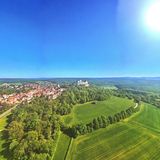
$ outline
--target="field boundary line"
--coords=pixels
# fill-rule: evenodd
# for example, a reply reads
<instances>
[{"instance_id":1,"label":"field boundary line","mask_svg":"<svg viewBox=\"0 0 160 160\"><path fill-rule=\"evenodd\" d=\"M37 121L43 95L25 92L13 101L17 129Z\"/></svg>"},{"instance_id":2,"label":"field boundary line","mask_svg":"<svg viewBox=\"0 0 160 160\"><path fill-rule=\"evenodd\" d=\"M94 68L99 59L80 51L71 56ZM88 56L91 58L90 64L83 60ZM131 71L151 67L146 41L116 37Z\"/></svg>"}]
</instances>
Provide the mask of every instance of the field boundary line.
<instances>
[{"instance_id":1,"label":"field boundary line","mask_svg":"<svg viewBox=\"0 0 160 160\"><path fill-rule=\"evenodd\" d=\"M70 141L65 155L64 160L67 160L68 154L70 150L71 146L73 142L73 138L70 138Z\"/></svg>"},{"instance_id":2,"label":"field boundary line","mask_svg":"<svg viewBox=\"0 0 160 160\"><path fill-rule=\"evenodd\" d=\"M71 138L70 142L68 146L68 147L65 158L64 160L67 160L68 156L69 151L70 152L73 142L73 138Z\"/></svg>"},{"instance_id":3,"label":"field boundary line","mask_svg":"<svg viewBox=\"0 0 160 160\"><path fill-rule=\"evenodd\" d=\"M55 144L55 148L52 155L51 160L53 160L55 155L56 149L57 151L57 147L60 137L61 134L63 134L59 131L61 133L58 134L57 143Z\"/></svg>"},{"instance_id":4,"label":"field boundary line","mask_svg":"<svg viewBox=\"0 0 160 160\"><path fill-rule=\"evenodd\" d=\"M96 156L94 160L101 160L102 158L103 157L107 155L108 154L112 153L112 150L108 151L110 152L105 153L105 152ZM119 152L117 151L122 149L122 148L121 144L116 150L118 150L115 152ZM110 157L110 156L113 154L109 155L109 159ZM125 133L129 133L127 132L129 131L125 132ZM138 138L141 137L140 135ZM131 141L131 140L132 139L128 140ZM109 148L111 149L110 146ZM146 139L148 139L147 137ZM122 133L122 135L123 135L123 134ZM120 136L121 136L121 135L120 134ZM136 138L136 137L135 136L135 138Z\"/></svg>"},{"instance_id":5,"label":"field boundary line","mask_svg":"<svg viewBox=\"0 0 160 160\"><path fill-rule=\"evenodd\" d=\"M148 140L151 138L147 138L140 141L140 142L136 144L131 146L130 148L125 151L121 152L117 155L116 154L113 158L112 156L110 160L113 160L121 155L125 154L123 153L128 153L134 150L137 146L147 143L147 139Z\"/></svg>"}]
</instances>

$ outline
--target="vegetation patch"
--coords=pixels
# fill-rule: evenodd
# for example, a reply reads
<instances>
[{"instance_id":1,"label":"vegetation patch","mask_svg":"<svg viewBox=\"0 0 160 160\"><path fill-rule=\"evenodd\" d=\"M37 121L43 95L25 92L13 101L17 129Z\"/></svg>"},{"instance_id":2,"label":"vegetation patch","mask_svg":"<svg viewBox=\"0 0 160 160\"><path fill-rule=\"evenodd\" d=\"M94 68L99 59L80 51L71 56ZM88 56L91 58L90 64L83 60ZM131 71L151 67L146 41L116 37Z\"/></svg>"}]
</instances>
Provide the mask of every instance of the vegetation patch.
<instances>
[{"instance_id":1,"label":"vegetation patch","mask_svg":"<svg viewBox=\"0 0 160 160\"><path fill-rule=\"evenodd\" d=\"M104 101L96 101L96 104L93 104L93 102L89 102L84 104L80 104L73 107L73 110L71 114L65 116L64 115L62 119L66 125L73 125L78 124L80 123L85 124L89 122L95 118L102 115L109 116L109 115L113 115L118 112L126 109L130 107L135 105L135 103L133 101L126 98L123 98L115 97L114 96Z\"/></svg>"},{"instance_id":2,"label":"vegetation patch","mask_svg":"<svg viewBox=\"0 0 160 160\"><path fill-rule=\"evenodd\" d=\"M59 138L59 142L58 140L56 151L54 156L54 160L64 160L67 155L68 150L70 145L71 138L66 135L62 133L61 133Z\"/></svg>"},{"instance_id":3,"label":"vegetation patch","mask_svg":"<svg viewBox=\"0 0 160 160\"><path fill-rule=\"evenodd\" d=\"M107 159L114 160L134 160L151 159L158 160L160 152L160 138L158 133L159 127L159 121L158 117L160 113L160 110L158 110L153 106L148 104L144 104L144 109L140 111L141 112L132 118L129 118L129 121L123 121L114 125L112 125L105 129L101 129L86 135L80 136L74 140L67 160L82 160L80 159L94 160L92 159L99 160Z\"/></svg>"}]
</instances>

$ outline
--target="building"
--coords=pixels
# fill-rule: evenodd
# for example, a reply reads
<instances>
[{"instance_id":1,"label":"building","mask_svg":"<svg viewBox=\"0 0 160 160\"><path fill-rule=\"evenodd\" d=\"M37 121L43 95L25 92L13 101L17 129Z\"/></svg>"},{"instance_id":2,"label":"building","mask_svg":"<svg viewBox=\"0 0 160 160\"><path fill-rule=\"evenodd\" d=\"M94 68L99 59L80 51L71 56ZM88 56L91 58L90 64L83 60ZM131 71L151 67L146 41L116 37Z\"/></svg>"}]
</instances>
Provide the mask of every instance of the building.
<instances>
[{"instance_id":1,"label":"building","mask_svg":"<svg viewBox=\"0 0 160 160\"><path fill-rule=\"evenodd\" d=\"M26 89L25 92L15 93L7 95L6 94L2 95L0 95L0 104L6 103L7 104L12 104L10 105L21 103L26 101L30 102L32 98L36 97L45 96L50 98L51 100L52 98L54 99L58 96L60 95L63 90L59 85L56 85L48 83L46 85L44 84L45 85L40 85L36 83L30 83L23 85L22 88Z\"/></svg>"},{"instance_id":2,"label":"building","mask_svg":"<svg viewBox=\"0 0 160 160\"><path fill-rule=\"evenodd\" d=\"M88 81L84 80L86 81L79 80L77 83L78 86L83 86L88 87L89 85Z\"/></svg>"}]
</instances>

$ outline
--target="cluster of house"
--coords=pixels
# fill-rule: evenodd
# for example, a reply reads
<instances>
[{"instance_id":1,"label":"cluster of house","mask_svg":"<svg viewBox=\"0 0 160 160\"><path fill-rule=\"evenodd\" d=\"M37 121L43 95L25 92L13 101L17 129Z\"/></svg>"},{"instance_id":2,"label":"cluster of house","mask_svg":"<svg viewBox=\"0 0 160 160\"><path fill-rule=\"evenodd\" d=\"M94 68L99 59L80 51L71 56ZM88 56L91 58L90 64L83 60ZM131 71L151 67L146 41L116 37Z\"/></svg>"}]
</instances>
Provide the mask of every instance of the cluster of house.
<instances>
[{"instance_id":1,"label":"cluster of house","mask_svg":"<svg viewBox=\"0 0 160 160\"><path fill-rule=\"evenodd\" d=\"M15 90L15 93L11 94L6 94L0 95L0 108L4 107L3 106L3 104L7 104L12 105L21 103L26 101L29 102L35 97L45 96L49 98L50 99L54 99L61 94L63 90L59 85L48 82L44 82L43 84L39 83L27 83L20 85L15 84L11 84L5 83L1 85L2 87L9 88L14 88ZM88 87L89 85L88 81L79 80L78 82L77 80L77 85L79 86L83 86ZM22 91L21 93L21 89L24 89L23 93ZM18 94L16 91L19 91Z\"/></svg>"},{"instance_id":2,"label":"cluster of house","mask_svg":"<svg viewBox=\"0 0 160 160\"><path fill-rule=\"evenodd\" d=\"M7 95L6 94L4 95L0 95L0 104L5 104L3 103L14 105L12 104L16 104L21 103L25 101L30 102L32 98L36 97L45 96L51 99L51 98L54 99L62 93L63 89L58 85L46 85L44 86L39 84L33 83L29 83L22 86L25 87L29 88L31 89L25 92L15 93Z\"/></svg>"},{"instance_id":3,"label":"cluster of house","mask_svg":"<svg viewBox=\"0 0 160 160\"><path fill-rule=\"evenodd\" d=\"M86 81L80 80L78 82L77 80L77 85L80 86L90 87L89 86L89 82L85 80Z\"/></svg>"}]
</instances>

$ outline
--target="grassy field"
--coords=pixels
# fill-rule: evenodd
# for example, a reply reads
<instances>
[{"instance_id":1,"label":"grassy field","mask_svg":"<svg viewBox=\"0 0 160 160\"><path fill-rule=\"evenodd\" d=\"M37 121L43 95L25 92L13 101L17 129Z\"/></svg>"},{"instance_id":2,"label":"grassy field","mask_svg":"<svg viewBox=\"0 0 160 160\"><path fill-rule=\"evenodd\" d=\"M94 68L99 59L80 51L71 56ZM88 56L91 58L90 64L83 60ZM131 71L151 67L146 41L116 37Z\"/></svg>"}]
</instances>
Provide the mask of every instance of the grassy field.
<instances>
[{"instance_id":1,"label":"grassy field","mask_svg":"<svg viewBox=\"0 0 160 160\"><path fill-rule=\"evenodd\" d=\"M80 104L73 107L73 110L71 114L66 116L63 116L63 119L65 123L71 125L79 123L85 123L89 122L93 120L93 118L97 117L101 115L106 115L104 116L111 115L112 115L120 111L124 110L129 107L135 105L133 101L125 98L111 97L111 98L105 101L98 101L96 104L92 104L92 102L87 103L83 104Z\"/></svg>"},{"instance_id":2,"label":"grassy field","mask_svg":"<svg viewBox=\"0 0 160 160\"><path fill-rule=\"evenodd\" d=\"M143 104L140 111L127 120L114 125L112 125L105 129L101 129L89 134L81 136L74 140L69 151L68 155L67 160L85 160L83 159L90 160L107 160L105 159L114 160L159 160L160 158L160 120L160 110L151 105L147 104Z\"/></svg>"},{"instance_id":3,"label":"grassy field","mask_svg":"<svg viewBox=\"0 0 160 160\"><path fill-rule=\"evenodd\" d=\"M4 138L4 134L3 133L5 129L5 127L7 124L7 120L10 113L8 113L6 114L0 118L0 160L5 160L8 158L4 158L7 156L7 152L5 148L4 148L6 144L6 139Z\"/></svg>"},{"instance_id":4,"label":"grassy field","mask_svg":"<svg viewBox=\"0 0 160 160\"><path fill-rule=\"evenodd\" d=\"M7 124L7 116L9 115L7 115L1 118L0 119L0 131L2 131L5 127Z\"/></svg>"},{"instance_id":5,"label":"grassy field","mask_svg":"<svg viewBox=\"0 0 160 160\"><path fill-rule=\"evenodd\" d=\"M65 135L62 133L61 132L59 139L56 150L54 158L54 160L64 160L67 154L71 139L71 138L66 135Z\"/></svg>"}]
</instances>

